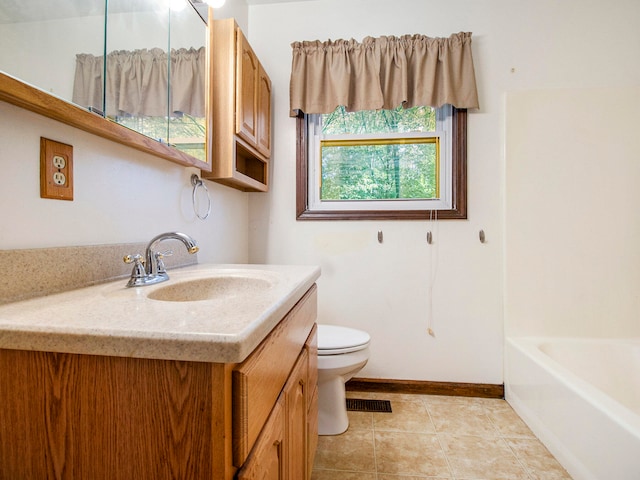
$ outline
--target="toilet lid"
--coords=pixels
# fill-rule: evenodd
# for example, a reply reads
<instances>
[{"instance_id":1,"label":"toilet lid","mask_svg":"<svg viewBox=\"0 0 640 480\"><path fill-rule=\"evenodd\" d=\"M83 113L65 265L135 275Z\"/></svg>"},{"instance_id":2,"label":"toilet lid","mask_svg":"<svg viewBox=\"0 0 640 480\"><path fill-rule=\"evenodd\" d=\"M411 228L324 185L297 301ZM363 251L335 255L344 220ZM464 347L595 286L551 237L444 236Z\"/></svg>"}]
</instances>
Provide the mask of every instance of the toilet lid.
<instances>
[{"instance_id":1,"label":"toilet lid","mask_svg":"<svg viewBox=\"0 0 640 480\"><path fill-rule=\"evenodd\" d=\"M318 355L327 355L352 352L361 350L367 347L370 341L370 335L363 331L342 326L326 325L318 324Z\"/></svg>"}]
</instances>

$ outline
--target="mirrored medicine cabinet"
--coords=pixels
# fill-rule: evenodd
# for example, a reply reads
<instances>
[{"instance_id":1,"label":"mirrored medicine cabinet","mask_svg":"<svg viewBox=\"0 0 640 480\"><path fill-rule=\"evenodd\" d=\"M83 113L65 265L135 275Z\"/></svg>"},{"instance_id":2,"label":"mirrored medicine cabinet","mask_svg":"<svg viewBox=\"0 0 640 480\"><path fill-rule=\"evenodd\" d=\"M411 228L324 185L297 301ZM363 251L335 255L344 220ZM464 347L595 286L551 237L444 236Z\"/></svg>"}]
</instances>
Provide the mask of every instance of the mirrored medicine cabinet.
<instances>
[{"instance_id":1,"label":"mirrored medicine cabinet","mask_svg":"<svg viewBox=\"0 0 640 480\"><path fill-rule=\"evenodd\" d=\"M193 166L209 171L207 148L212 132L207 120L209 64L208 57L208 6L199 0L29 0L2 0L0 7L0 99L81 129L186 166Z\"/></svg>"}]
</instances>

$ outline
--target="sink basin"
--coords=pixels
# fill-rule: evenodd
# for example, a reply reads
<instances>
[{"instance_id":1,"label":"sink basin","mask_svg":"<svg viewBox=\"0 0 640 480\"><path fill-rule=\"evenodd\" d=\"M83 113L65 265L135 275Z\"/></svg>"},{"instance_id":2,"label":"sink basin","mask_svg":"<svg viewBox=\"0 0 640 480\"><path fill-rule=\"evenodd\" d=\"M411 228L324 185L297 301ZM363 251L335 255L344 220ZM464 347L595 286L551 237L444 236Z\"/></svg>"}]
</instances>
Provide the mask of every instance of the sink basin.
<instances>
[{"instance_id":1,"label":"sink basin","mask_svg":"<svg viewBox=\"0 0 640 480\"><path fill-rule=\"evenodd\" d=\"M239 295L256 294L269 289L273 286L273 282L266 279L248 276L222 276L218 277L211 277L189 280L173 283L158 288L148 294L148 298L154 300L173 302L185 302L200 301L229 298L234 297Z\"/></svg>"}]
</instances>

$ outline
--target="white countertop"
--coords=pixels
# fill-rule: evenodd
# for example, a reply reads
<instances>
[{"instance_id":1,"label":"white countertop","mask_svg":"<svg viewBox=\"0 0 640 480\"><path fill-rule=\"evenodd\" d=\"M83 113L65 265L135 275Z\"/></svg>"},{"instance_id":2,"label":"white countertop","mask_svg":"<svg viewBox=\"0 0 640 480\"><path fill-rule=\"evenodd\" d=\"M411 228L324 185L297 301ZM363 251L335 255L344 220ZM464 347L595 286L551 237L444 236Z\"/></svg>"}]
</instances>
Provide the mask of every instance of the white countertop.
<instances>
[{"instance_id":1,"label":"white countertop","mask_svg":"<svg viewBox=\"0 0 640 480\"><path fill-rule=\"evenodd\" d=\"M226 265L201 264L169 271L170 280L159 284L144 287L126 288L127 279L0 306L0 348L157 359L235 363L244 360L288 312L320 276L320 267L308 266L253 265ZM248 277L262 281L266 288L229 290L217 298L193 301L165 301L148 298L153 292L171 285L215 276Z\"/></svg>"}]
</instances>

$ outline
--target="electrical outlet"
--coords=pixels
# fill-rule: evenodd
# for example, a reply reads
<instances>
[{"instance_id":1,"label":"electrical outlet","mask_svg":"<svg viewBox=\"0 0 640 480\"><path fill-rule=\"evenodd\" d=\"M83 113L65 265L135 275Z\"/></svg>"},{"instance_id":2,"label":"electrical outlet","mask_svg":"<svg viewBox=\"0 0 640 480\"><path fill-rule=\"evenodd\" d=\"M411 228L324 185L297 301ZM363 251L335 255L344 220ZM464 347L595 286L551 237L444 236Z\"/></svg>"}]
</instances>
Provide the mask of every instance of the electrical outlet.
<instances>
[{"instance_id":1,"label":"electrical outlet","mask_svg":"<svg viewBox=\"0 0 640 480\"><path fill-rule=\"evenodd\" d=\"M64 157L59 155L54 155L53 158L53 164L55 168L59 169L63 169L66 165L66 161Z\"/></svg>"},{"instance_id":2,"label":"electrical outlet","mask_svg":"<svg viewBox=\"0 0 640 480\"><path fill-rule=\"evenodd\" d=\"M59 199L66 200L73 200L73 147L56 141L41 137L40 148L40 194L41 198Z\"/></svg>"}]
</instances>

